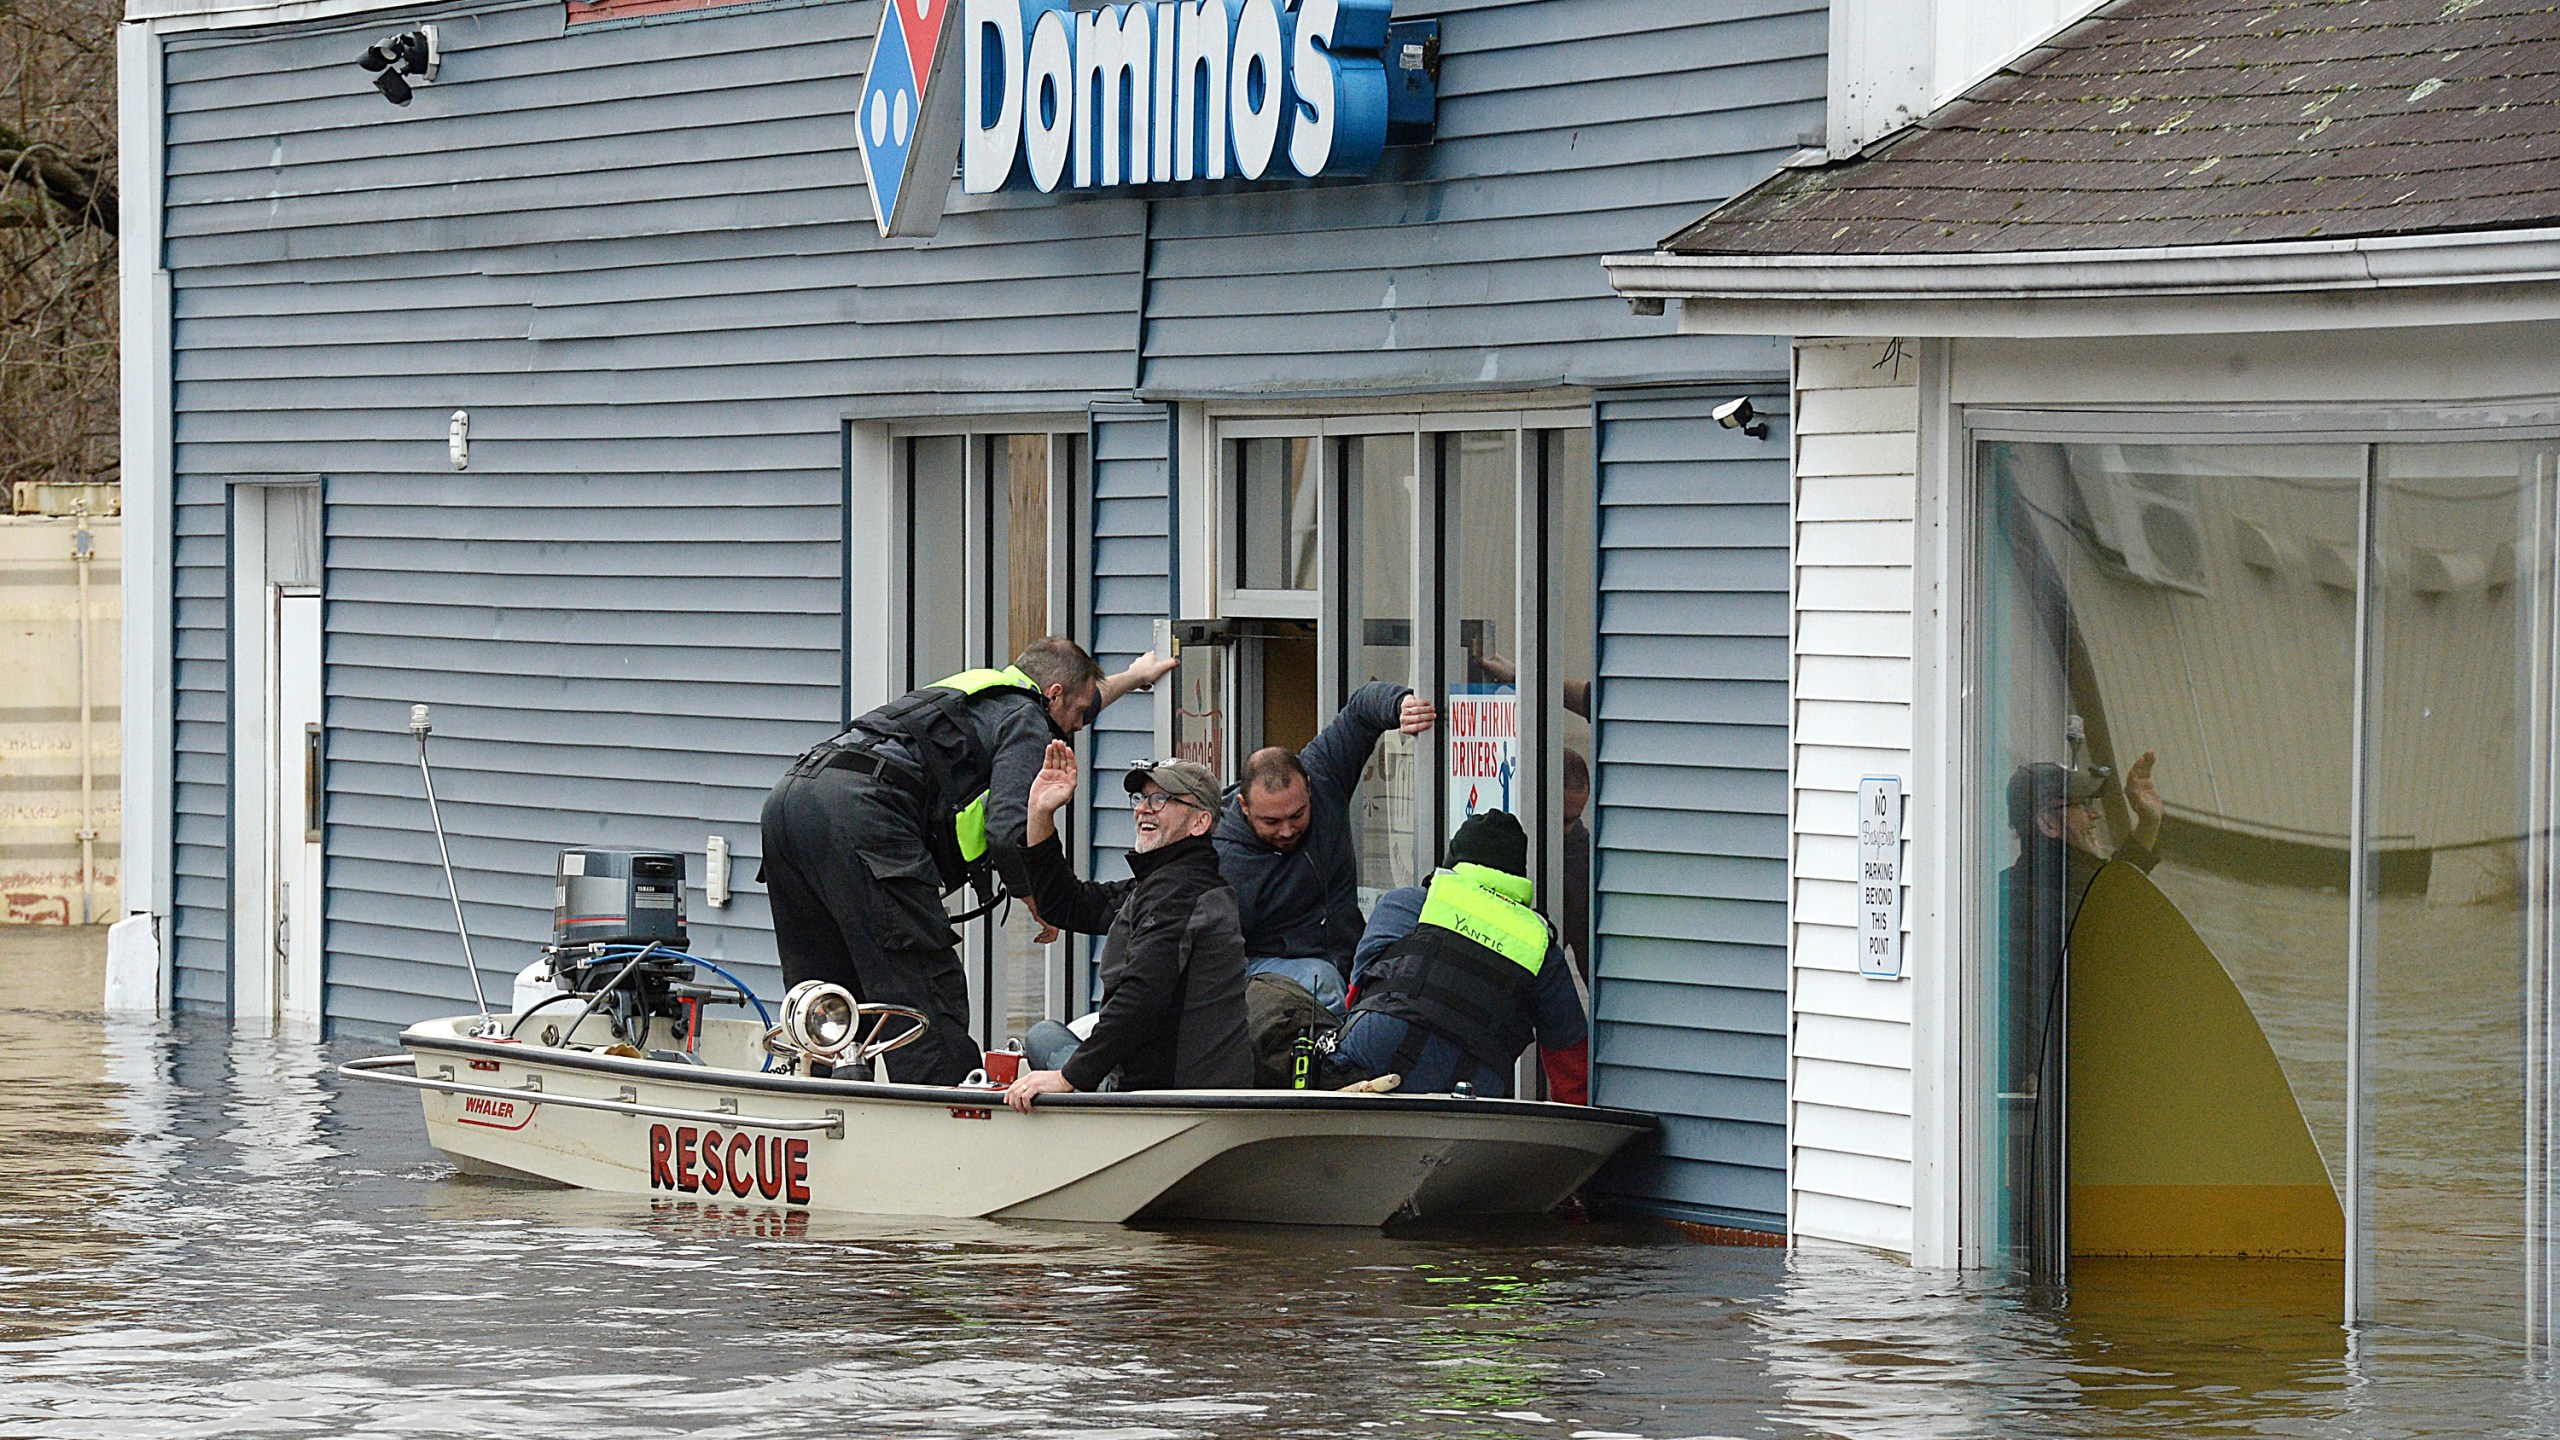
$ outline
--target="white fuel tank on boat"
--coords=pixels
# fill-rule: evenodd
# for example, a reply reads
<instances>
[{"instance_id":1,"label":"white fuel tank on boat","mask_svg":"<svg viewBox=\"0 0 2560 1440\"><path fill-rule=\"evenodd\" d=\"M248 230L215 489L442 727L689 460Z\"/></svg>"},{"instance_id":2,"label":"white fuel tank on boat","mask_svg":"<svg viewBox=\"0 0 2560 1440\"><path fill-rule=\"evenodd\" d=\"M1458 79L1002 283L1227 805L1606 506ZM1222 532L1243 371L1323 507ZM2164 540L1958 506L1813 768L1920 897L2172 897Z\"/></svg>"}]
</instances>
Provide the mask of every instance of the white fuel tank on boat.
<instances>
[{"instance_id":1,"label":"white fuel tank on boat","mask_svg":"<svg viewBox=\"0 0 2560 1440\"><path fill-rule=\"evenodd\" d=\"M547 997L560 992L553 977L550 959L542 958L522 968L514 977L510 1010L517 1015L523 1014Z\"/></svg>"}]
</instances>

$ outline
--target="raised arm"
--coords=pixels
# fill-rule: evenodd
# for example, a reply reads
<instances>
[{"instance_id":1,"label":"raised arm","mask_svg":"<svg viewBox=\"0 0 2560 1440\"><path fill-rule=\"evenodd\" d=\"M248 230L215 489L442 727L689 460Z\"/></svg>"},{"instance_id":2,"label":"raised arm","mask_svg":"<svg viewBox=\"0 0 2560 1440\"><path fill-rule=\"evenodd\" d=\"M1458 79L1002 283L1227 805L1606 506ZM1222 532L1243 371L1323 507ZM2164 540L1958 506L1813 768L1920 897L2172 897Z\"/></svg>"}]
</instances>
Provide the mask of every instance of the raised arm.
<instances>
[{"instance_id":1,"label":"raised arm","mask_svg":"<svg viewBox=\"0 0 2560 1440\"><path fill-rule=\"evenodd\" d=\"M1176 667L1178 661L1149 652L1141 655L1120 673L1104 677L1099 683L1096 707L1097 713L1131 692L1148 690Z\"/></svg>"},{"instance_id":2,"label":"raised arm","mask_svg":"<svg viewBox=\"0 0 2560 1440\"><path fill-rule=\"evenodd\" d=\"M1074 800L1079 769L1071 746L1052 740L1045 751L1043 766L1026 790L1026 871L1030 883L1029 896L1035 913L1045 923L1088 934L1106 933L1119 909L1129 882L1108 883L1088 881L1076 876L1059 843L1054 819L1057 811Z\"/></svg>"},{"instance_id":3,"label":"raised arm","mask_svg":"<svg viewBox=\"0 0 2560 1440\"><path fill-rule=\"evenodd\" d=\"M1436 707L1407 687L1386 681L1372 681L1355 690L1339 713L1299 755L1312 781L1327 786L1337 795L1347 795L1357 784L1360 771L1367 764L1380 737L1391 730L1418 735L1437 722Z\"/></svg>"}]
</instances>

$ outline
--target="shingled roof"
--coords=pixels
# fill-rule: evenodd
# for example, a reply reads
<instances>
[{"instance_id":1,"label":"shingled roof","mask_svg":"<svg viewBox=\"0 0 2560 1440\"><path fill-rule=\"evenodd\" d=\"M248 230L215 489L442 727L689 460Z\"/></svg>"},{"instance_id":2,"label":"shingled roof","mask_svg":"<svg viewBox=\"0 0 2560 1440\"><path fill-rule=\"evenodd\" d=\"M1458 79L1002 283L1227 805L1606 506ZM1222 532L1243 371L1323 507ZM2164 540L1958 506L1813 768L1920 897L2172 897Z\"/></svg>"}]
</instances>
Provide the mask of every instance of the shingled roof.
<instances>
[{"instance_id":1,"label":"shingled roof","mask_svg":"<svg viewBox=\"0 0 2560 1440\"><path fill-rule=\"evenodd\" d=\"M2560 224L2560 4L2549 0L2120 0L2075 25L1908 130L1854 159L1782 173L1669 239L1666 250L1690 256L1864 255L2085 250L2368 237Z\"/></svg>"}]
</instances>

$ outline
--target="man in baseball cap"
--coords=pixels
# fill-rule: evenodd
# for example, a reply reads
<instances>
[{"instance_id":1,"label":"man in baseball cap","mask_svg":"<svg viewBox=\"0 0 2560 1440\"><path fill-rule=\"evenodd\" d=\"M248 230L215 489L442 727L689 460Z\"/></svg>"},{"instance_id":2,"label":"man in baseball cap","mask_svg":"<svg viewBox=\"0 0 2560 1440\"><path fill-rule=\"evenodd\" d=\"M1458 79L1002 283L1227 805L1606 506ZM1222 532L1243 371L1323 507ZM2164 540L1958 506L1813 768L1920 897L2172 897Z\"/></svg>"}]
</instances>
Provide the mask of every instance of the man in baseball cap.
<instances>
[{"instance_id":1,"label":"man in baseball cap","mask_svg":"<svg viewBox=\"0 0 2560 1440\"><path fill-rule=\"evenodd\" d=\"M1214 774L1195 761L1156 761L1131 770L1122 781L1132 801L1135 836L1127 881L1097 882L1077 878L1058 841L1054 816L1077 792L1078 766L1071 746L1052 742L1029 790L1026 857L1033 881L1031 903L1043 921L1069 930L1106 936L1098 967L1103 1000L1090 1032L1080 1042L1067 1027L1044 1020L1025 1039L1033 1067L1007 1089L1006 1103L1027 1113L1040 1094L1117 1089L1244 1089L1253 1087L1253 1053L1247 1031L1243 942L1235 893L1223 876L1209 838L1222 797Z\"/></svg>"}]
</instances>

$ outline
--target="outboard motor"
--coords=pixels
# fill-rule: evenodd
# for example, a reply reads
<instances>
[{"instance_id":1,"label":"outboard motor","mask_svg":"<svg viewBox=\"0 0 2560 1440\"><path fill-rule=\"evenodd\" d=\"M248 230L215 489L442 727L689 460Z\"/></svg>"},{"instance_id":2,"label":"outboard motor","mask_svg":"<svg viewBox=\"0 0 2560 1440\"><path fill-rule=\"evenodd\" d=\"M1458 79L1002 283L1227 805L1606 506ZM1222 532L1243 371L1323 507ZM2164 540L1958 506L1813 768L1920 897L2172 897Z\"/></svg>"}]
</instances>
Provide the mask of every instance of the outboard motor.
<instances>
[{"instance_id":1,"label":"outboard motor","mask_svg":"<svg viewBox=\"0 0 2560 1440\"><path fill-rule=\"evenodd\" d=\"M656 942L680 951L686 946L684 901L688 857L679 853L577 848L561 851L557 864L553 947Z\"/></svg>"},{"instance_id":2,"label":"outboard motor","mask_svg":"<svg viewBox=\"0 0 2560 1440\"><path fill-rule=\"evenodd\" d=\"M609 990L596 1009L611 1018L616 1034L635 1047L671 1039L688 1052L696 1038L702 1004L742 1002L731 988L696 983L696 968L686 954L685 901L687 857L680 853L573 847L558 854L553 939L544 951L557 990L592 997Z\"/></svg>"}]
</instances>

